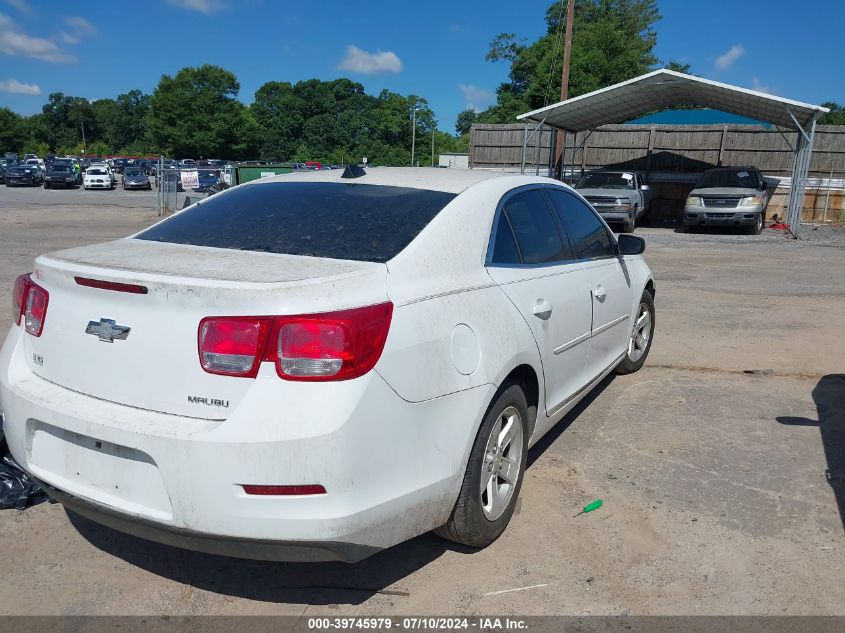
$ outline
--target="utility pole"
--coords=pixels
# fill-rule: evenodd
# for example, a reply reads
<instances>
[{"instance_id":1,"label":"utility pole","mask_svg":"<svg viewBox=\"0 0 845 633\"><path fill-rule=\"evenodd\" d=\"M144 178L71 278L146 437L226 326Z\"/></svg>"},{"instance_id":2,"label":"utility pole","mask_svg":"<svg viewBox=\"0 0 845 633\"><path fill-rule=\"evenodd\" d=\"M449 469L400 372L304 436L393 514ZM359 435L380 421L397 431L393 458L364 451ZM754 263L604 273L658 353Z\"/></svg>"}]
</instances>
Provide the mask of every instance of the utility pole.
<instances>
[{"instance_id":1,"label":"utility pole","mask_svg":"<svg viewBox=\"0 0 845 633\"><path fill-rule=\"evenodd\" d=\"M563 57L560 100L564 101L568 99L568 95L570 68L570 62L575 0L567 0L565 39ZM556 153L556 164L559 164L562 158L563 149L565 141L564 137L565 131L564 134L558 134Z\"/></svg>"},{"instance_id":2,"label":"utility pole","mask_svg":"<svg viewBox=\"0 0 845 633\"><path fill-rule=\"evenodd\" d=\"M435 136L436 128L432 127L432 137L431 158L431 166L434 167L434 163L435 141Z\"/></svg>"},{"instance_id":3,"label":"utility pole","mask_svg":"<svg viewBox=\"0 0 845 633\"><path fill-rule=\"evenodd\" d=\"M417 106L413 106L412 123L412 144L411 167L415 166L414 160L415 156L415 140L416 122L415 124L416 116Z\"/></svg>"},{"instance_id":4,"label":"utility pole","mask_svg":"<svg viewBox=\"0 0 845 633\"><path fill-rule=\"evenodd\" d=\"M81 127L83 146L83 154L87 153L87 146L85 137L84 120L81 120Z\"/></svg>"}]
</instances>

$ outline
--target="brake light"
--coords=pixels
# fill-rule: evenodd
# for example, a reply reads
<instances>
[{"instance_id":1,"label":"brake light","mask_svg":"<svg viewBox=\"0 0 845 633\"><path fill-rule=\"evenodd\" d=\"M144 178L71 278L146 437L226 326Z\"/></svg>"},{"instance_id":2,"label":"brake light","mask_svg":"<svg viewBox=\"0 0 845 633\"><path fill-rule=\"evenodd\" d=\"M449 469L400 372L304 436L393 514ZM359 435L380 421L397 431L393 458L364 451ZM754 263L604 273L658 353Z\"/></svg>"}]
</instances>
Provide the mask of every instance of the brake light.
<instances>
[{"instance_id":1,"label":"brake light","mask_svg":"<svg viewBox=\"0 0 845 633\"><path fill-rule=\"evenodd\" d=\"M26 331L34 336L39 337L42 333L48 305L49 295L47 291L30 280L27 287L24 311L24 322Z\"/></svg>"},{"instance_id":2,"label":"brake light","mask_svg":"<svg viewBox=\"0 0 845 633\"><path fill-rule=\"evenodd\" d=\"M18 275L15 281L13 293L13 318L15 325L19 325L22 317L27 289L30 282L30 273Z\"/></svg>"},{"instance_id":3,"label":"brake light","mask_svg":"<svg viewBox=\"0 0 845 633\"><path fill-rule=\"evenodd\" d=\"M272 318L254 317L214 317L201 320L199 331L199 345L200 361L204 370L210 373L233 376L254 377L257 373L268 332L272 324Z\"/></svg>"},{"instance_id":4,"label":"brake light","mask_svg":"<svg viewBox=\"0 0 845 633\"><path fill-rule=\"evenodd\" d=\"M365 374L373 368L382 353L391 321L393 305L389 303L335 312L309 315L276 317L264 360L275 362L278 376L287 380L319 381L353 379Z\"/></svg>"},{"instance_id":5,"label":"brake light","mask_svg":"<svg viewBox=\"0 0 845 633\"><path fill-rule=\"evenodd\" d=\"M392 316L393 304L388 303L334 312L305 315L268 317L209 317L201 321L199 331L199 345L200 361L204 370L211 373L235 376L256 377L260 361L274 362L279 378L297 381L331 381L352 379L364 375L374 367L384 348Z\"/></svg>"}]
</instances>

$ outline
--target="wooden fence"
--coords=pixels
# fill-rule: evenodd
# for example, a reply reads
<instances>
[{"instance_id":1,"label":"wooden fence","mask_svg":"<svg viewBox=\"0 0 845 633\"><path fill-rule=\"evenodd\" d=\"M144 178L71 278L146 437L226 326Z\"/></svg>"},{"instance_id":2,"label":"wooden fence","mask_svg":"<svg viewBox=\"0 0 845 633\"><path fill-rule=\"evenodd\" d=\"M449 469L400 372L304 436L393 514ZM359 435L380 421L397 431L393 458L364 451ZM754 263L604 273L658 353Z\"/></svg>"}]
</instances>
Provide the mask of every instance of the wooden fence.
<instances>
[{"instance_id":1,"label":"wooden fence","mask_svg":"<svg viewBox=\"0 0 845 633\"><path fill-rule=\"evenodd\" d=\"M599 168L627 169L648 172L654 183L667 182L667 196L657 204L666 210L666 215L678 215L688 188L668 187L669 182L694 182L697 173L716 166L756 166L768 177L787 178L791 176L797 132L759 126L727 125L624 125L605 125L592 131L567 135L565 164L579 172ZM809 183L805 200L804 220L819 220L819 200L824 201L825 220L845 221L845 134L845 126L817 126L809 176L818 180ZM519 170L523 160L524 124L475 124L470 132L470 168ZM534 173L537 164L542 175L547 173L552 130L544 129L539 138L535 135L526 146L525 157L527 173ZM773 195L773 212L779 212L788 184L788 180Z\"/></svg>"}]
</instances>

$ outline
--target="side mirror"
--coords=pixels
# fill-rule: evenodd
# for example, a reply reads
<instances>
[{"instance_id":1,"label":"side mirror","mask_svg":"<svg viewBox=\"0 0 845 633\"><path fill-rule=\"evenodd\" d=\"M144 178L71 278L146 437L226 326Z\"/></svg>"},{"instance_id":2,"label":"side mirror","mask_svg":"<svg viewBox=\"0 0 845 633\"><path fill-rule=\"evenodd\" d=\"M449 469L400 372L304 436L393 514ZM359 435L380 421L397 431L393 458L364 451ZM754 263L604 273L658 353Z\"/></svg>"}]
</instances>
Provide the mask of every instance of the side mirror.
<instances>
[{"instance_id":1,"label":"side mirror","mask_svg":"<svg viewBox=\"0 0 845 633\"><path fill-rule=\"evenodd\" d=\"M640 186L640 190L643 191L648 191L650 190L650 186L646 184L644 184Z\"/></svg>"},{"instance_id":2,"label":"side mirror","mask_svg":"<svg viewBox=\"0 0 845 633\"><path fill-rule=\"evenodd\" d=\"M642 238L628 234L620 234L617 242L620 255L638 255L643 253L645 249L645 242Z\"/></svg>"}]
</instances>

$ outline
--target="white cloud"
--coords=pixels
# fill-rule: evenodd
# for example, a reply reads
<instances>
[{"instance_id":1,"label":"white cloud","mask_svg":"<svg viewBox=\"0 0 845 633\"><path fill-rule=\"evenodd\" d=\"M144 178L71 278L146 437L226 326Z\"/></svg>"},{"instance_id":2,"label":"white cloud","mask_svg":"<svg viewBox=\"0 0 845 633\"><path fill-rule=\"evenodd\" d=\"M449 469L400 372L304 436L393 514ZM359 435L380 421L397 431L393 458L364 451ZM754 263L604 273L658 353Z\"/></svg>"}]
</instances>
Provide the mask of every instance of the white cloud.
<instances>
[{"instance_id":1,"label":"white cloud","mask_svg":"<svg viewBox=\"0 0 845 633\"><path fill-rule=\"evenodd\" d=\"M10 79L5 81L0 81L0 92L15 94L34 95L41 95L41 90L39 86L34 84L24 84L14 79Z\"/></svg>"},{"instance_id":2,"label":"white cloud","mask_svg":"<svg viewBox=\"0 0 845 633\"><path fill-rule=\"evenodd\" d=\"M0 29L10 29L14 28L14 23L9 16L0 13Z\"/></svg>"},{"instance_id":3,"label":"white cloud","mask_svg":"<svg viewBox=\"0 0 845 633\"><path fill-rule=\"evenodd\" d=\"M79 37L91 35L96 31L95 27L87 20L84 18L76 16L72 17L67 17L65 20L66 24L71 27L73 34Z\"/></svg>"},{"instance_id":4,"label":"white cloud","mask_svg":"<svg viewBox=\"0 0 845 633\"><path fill-rule=\"evenodd\" d=\"M346 56L339 65L337 69L366 74L375 74L383 72L388 72L396 74L402 71L403 65L399 57L394 53L390 51L377 51L374 53L370 53L361 49L353 45L347 46L347 52Z\"/></svg>"},{"instance_id":5,"label":"white cloud","mask_svg":"<svg viewBox=\"0 0 845 633\"><path fill-rule=\"evenodd\" d=\"M746 52L744 48L740 43L731 47L728 51L716 58L715 67L721 70L725 70L731 66L740 58L745 55Z\"/></svg>"},{"instance_id":6,"label":"white cloud","mask_svg":"<svg viewBox=\"0 0 845 633\"><path fill-rule=\"evenodd\" d=\"M84 18L75 16L65 18L65 23L70 27L68 31L63 30L59 32L58 38L62 40L65 44L73 45L77 44L84 38L92 35L96 32L96 28L89 21Z\"/></svg>"},{"instance_id":7,"label":"white cloud","mask_svg":"<svg viewBox=\"0 0 845 633\"><path fill-rule=\"evenodd\" d=\"M26 0L6 0L6 3L23 13L28 14L32 14L32 9Z\"/></svg>"},{"instance_id":8,"label":"white cloud","mask_svg":"<svg viewBox=\"0 0 845 633\"><path fill-rule=\"evenodd\" d=\"M466 108L476 111L483 109L484 106L489 105L495 101L495 94L491 91L480 88L472 84L459 84L458 88L462 93L466 102Z\"/></svg>"},{"instance_id":9,"label":"white cloud","mask_svg":"<svg viewBox=\"0 0 845 633\"><path fill-rule=\"evenodd\" d=\"M770 94L776 94L770 87L766 85L761 83L757 76L752 77L752 90L759 92Z\"/></svg>"},{"instance_id":10,"label":"white cloud","mask_svg":"<svg viewBox=\"0 0 845 633\"><path fill-rule=\"evenodd\" d=\"M168 3L176 7L198 12L208 15L215 12L228 8L226 4L223 0L168 0Z\"/></svg>"},{"instance_id":11,"label":"white cloud","mask_svg":"<svg viewBox=\"0 0 845 633\"><path fill-rule=\"evenodd\" d=\"M0 52L9 55L31 57L50 62L64 62L75 61L75 57L64 52L55 44L45 39L31 37L23 33L10 30L0 30Z\"/></svg>"}]
</instances>

